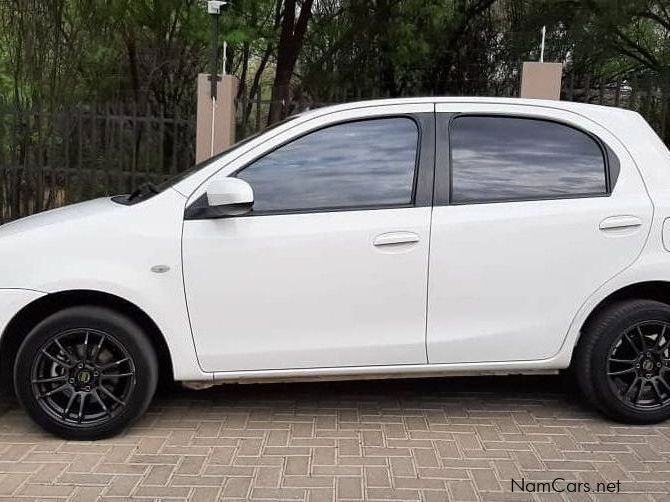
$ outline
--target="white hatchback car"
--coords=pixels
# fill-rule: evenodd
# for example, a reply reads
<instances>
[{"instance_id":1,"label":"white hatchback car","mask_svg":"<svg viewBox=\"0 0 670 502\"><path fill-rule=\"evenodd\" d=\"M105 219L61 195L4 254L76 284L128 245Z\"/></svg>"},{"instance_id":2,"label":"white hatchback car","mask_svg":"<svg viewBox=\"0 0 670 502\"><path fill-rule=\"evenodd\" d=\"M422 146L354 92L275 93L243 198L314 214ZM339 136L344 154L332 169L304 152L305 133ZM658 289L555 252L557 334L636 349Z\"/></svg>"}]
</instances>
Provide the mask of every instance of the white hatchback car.
<instances>
[{"instance_id":1,"label":"white hatchback car","mask_svg":"<svg viewBox=\"0 0 670 502\"><path fill-rule=\"evenodd\" d=\"M612 419L646 424L670 417L670 152L638 114L618 109L563 102L485 98L436 98L360 102L304 113L236 146L164 186L145 186L130 195L100 199L32 216L0 227L0 353L4 372L29 415L46 429L69 438L90 439L112 435L146 411L161 373L192 386L270 380L415 377L460 373L551 373L571 366L588 400Z\"/></svg>"}]
</instances>

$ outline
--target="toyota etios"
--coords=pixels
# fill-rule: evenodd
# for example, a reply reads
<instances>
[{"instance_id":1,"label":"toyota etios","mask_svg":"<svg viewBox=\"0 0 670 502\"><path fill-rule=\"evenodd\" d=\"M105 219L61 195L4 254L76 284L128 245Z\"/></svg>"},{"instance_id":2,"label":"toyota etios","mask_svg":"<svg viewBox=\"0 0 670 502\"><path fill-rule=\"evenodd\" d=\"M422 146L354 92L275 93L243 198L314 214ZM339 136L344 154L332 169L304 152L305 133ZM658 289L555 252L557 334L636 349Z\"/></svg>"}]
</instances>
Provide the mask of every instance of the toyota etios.
<instances>
[{"instance_id":1,"label":"toyota etios","mask_svg":"<svg viewBox=\"0 0 670 502\"><path fill-rule=\"evenodd\" d=\"M161 187L145 186L129 195L95 200L32 216L0 227L0 353L3 372L28 414L45 429L67 438L90 439L113 435L144 412L152 398L160 372L190 385L267 380L433 376L455 372L536 373L572 368L587 399L609 418L632 423L651 423L670 417L670 152L638 114L618 109L562 102L487 98L437 98L373 101L342 105L303 113L228 151Z\"/></svg>"}]
</instances>

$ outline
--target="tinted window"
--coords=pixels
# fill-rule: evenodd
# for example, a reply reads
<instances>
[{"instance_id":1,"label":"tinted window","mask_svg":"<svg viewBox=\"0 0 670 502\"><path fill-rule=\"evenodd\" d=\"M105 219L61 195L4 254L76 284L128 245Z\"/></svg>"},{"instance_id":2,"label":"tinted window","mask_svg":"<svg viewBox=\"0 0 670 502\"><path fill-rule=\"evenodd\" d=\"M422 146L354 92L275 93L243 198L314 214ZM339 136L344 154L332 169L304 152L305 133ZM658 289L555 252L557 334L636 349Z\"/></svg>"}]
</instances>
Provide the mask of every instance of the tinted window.
<instances>
[{"instance_id":1,"label":"tinted window","mask_svg":"<svg viewBox=\"0 0 670 502\"><path fill-rule=\"evenodd\" d=\"M600 147L589 135L571 127L548 121L519 118L499 117L472 117L456 117L451 127L452 182L451 189L453 202L459 203L577 196L607 193L604 156Z\"/></svg>"},{"instance_id":2,"label":"tinted window","mask_svg":"<svg viewBox=\"0 0 670 502\"><path fill-rule=\"evenodd\" d=\"M407 118L386 118L339 124L313 132L279 148L244 168L237 176L251 184L254 190L254 211L301 210L411 204L418 139L418 130L414 121Z\"/></svg>"}]
</instances>

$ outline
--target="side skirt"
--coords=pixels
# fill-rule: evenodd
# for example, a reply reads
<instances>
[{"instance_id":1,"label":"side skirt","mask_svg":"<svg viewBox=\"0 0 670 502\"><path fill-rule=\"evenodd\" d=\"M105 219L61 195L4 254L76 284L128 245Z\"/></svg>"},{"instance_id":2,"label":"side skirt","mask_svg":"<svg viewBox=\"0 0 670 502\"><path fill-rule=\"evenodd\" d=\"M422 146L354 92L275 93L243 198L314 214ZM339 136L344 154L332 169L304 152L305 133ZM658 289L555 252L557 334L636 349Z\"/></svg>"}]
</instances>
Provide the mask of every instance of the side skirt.
<instances>
[{"instance_id":1,"label":"side skirt","mask_svg":"<svg viewBox=\"0 0 670 502\"><path fill-rule=\"evenodd\" d=\"M185 381L181 384L192 389L201 389L221 384L232 383L248 384L255 383L334 381L386 379L423 378L449 376L523 375L550 375L559 373L559 368L546 368L539 364L547 361L525 361L523 362L446 364L434 364L379 366L325 368L306 368L271 370L254 370L214 373L213 381Z\"/></svg>"}]
</instances>

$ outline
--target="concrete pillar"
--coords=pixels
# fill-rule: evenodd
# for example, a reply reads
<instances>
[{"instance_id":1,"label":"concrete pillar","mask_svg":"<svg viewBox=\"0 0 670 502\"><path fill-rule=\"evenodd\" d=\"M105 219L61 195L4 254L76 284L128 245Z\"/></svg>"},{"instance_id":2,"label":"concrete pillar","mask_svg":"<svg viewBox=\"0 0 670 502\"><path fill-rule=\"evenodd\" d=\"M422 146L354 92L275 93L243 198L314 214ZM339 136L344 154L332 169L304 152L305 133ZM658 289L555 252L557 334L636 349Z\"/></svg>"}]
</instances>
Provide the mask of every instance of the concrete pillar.
<instances>
[{"instance_id":1,"label":"concrete pillar","mask_svg":"<svg viewBox=\"0 0 670 502\"><path fill-rule=\"evenodd\" d=\"M199 74L197 82L197 114L196 137L196 162L201 162L221 152L235 142L235 97L237 93L239 82L237 78L231 75L220 75L221 79L217 84L217 98L214 106L211 100L209 74ZM212 120L214 120L214 129L212 135Z\"/></svg>"},{"instance_id":2,"label":"concrete pillar","mask_svg":"<svg viewBox=\"0 0 670 502\"><path fill-rule=\"evenodd\" d=\"M554 63L524 62L522 69L521 88L520 97L525 98L547 99L558 100L560 99L562 72L562 63Z\"/></svg>"}]
</instances>

